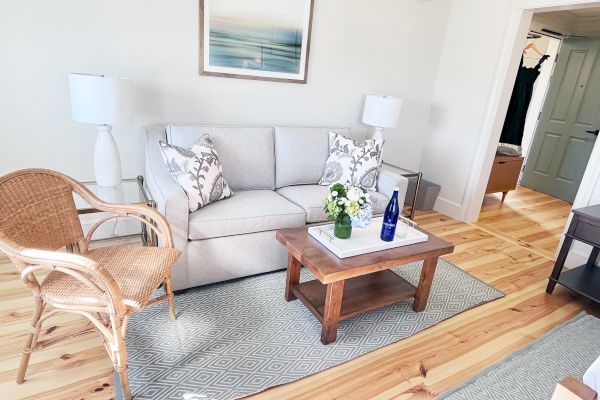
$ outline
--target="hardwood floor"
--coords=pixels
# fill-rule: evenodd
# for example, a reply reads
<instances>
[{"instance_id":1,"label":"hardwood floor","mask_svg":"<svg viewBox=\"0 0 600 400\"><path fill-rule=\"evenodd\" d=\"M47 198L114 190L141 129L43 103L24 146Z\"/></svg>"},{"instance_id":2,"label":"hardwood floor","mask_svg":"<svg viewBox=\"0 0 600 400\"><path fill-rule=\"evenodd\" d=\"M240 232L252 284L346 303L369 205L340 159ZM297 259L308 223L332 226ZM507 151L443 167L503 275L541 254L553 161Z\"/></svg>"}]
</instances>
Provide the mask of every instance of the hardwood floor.
<instances>
[{"instance_id":1,"label":"hardwood floor","mask_svg":"<svg viewBox=\"0 0 600 400\"><path fill-rule=\"evenodd\" d=\"M488 232L525 247L548 257L553 258L570 212L571 207L569 203L523 187L518 187L516 191L509 192L504 204L500 203L500 195L487 195L484 200L479 220L475 225Z\"/></svg>"},{"instance_id":2,"label":"hardwood floor","mask_svg":"<svg viewBox=\"0 0 600 400\"><path fill-rule=\"evenodd\" d=\"M553 264L552 260L571 206L561 201L524 188L520 188L508 195L504 205L500 205L498 195L486 196L480 221L475 224L464 224L435 212L421 212L416 219L420 226L455 244L455 252L446 259L506 293L506 297L465 312L411 337L315 375L254 395L253 399L412 399L430 398L456 385L585 309L596 315L600 314L599 308L577 299L564 289L558 287L552 296L545 294L547 279ZM8 261L0 259L0 391L2 398L33 399L107 399L114 395L111 365L99 337L88 334L33 354L26 382L18 387L14 382L21 347L31 314L31 296ZM59 333L67 326L81 321L78 317L62 316L49 321L46 330Z\"/></svg>"}]
</instances>

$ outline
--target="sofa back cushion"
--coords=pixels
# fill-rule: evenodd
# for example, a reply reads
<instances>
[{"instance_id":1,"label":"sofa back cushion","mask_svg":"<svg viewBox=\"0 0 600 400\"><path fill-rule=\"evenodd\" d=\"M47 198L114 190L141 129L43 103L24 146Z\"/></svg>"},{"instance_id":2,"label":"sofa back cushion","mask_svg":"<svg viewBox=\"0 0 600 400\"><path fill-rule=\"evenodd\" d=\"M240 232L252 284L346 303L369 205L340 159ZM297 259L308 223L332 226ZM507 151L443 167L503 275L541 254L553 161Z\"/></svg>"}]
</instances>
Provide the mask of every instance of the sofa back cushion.
<instances>
[{"instance_id":1,"label":"sofa back cushion","mask_svg":"<svg viewBox=\"0 0 600 400\"><path fill-rule=\"evenodd\" d=\"M329 155L329 148L328 133L332 132L341 134L350 137L351 133L349 128L318 128L296 127L275 127L275 147L276 173L275 184L277 188L294 185L311 184L317 184L323 175L324 167Z\"/></svg>"},{"instance_id":2,"label":"sofa back cushion","mask_svg":"<svg viewBox=\"0 0 600 400\"><path fill-rule=\"evenodd\" d=\"M272 127L249 127L215 126L188 124L171 124L166 127L167 139L168 143L182 147L189 147L205 134L209 135L217 150L222 164L223 175L233 190L245 190L266 189L273 190L275 186L275 169L274 136Z\"/></svg>"}]
</instances>

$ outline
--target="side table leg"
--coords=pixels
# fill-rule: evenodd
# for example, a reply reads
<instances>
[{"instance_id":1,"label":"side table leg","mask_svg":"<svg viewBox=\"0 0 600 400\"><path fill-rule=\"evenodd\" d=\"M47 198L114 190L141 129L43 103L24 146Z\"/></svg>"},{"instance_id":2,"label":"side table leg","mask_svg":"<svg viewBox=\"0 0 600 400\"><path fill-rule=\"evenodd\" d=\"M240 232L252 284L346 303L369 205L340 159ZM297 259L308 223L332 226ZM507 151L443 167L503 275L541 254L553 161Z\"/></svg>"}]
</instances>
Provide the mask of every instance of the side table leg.
<instances>
[{"instance_id":1,"label":"side table leg","mask_svg":"<svg viewBox=\"0 0 600 400\"><path fill-rule=\"evenodd\" d=\"M322 325L321 342L326 345L335 342L337 336L337 332L342 303L344 284L344 280L338 281L327 284L326 295L324 307L324 312Z\"/></svg>"},{"instance_id":2,"label":"side table leg","mask_svg":"<svg viewBox=\"0 0 600 400\"><path fill-rule=\"evenodd\" d=\"M547 286L546 292L551 295L556 285L556 280L558 280L570 249L573 241L572 237L565 236L562 246L556 261Z\"/></svg>"},{"instance_id":3,"label":"side table leg","mask_svg":"<svg viewBox=\"0 0 600 400\"><path fill-rule=\"evenodd\" d=\"M419 283L416 291L415 298L413 305L413 309L416 313L425 310L427 304L430 291L437 264L438 259L439 258L435 257L424 260Z\"/></svg>"},{"instance_id":4,"label":"side table leg","mask_svg":"<svg viewBox=\"0 0 600 400\"><path fill-rule=\"evenodd\" d=\"M600 253L600 248L598 247L593 247L589 257L588 260L587 265L591 267L595 266L596 261Z\"/></svg>"},{"instance_id":5,"label":"side table leg","mask_svg":"<svg viewBox=\"0 0 600 400\"><path fill-rule=\"evenodd\" d=\"M292 292L293 287L297 285L299 282L301 265L300 261L295 258L292 254L288 254L288 260L287 273L285 293L285 300L289 302L290 301L296 300L296 296Z\"/></svg>"}]
</instances>

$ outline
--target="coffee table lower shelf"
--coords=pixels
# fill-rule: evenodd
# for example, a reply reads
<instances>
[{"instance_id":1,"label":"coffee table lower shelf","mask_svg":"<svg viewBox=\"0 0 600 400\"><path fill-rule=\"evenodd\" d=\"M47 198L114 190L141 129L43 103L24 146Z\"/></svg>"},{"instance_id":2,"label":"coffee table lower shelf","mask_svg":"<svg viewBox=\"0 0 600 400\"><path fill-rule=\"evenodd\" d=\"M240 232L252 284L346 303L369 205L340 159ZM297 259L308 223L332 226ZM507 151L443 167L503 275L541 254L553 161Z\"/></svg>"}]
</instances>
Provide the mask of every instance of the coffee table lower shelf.
<instances>
[{"instance_id":1,"label":"coffee table lower shelf","mask_svg":"<svg viewBox=\"0 0 600 400\"><path fill-rule=\"evenodd\" d=\"M341 309L339 319L342 320L350 318L365 312L381 308L411 298L415 298L416 288L391 270L381 271L353 278L347 279L344 285ZM326 285L321 284L317 279L295 285L292 289L292 292L312 313L323 324L324 307L326 294Z\"/></svg>"}]
</instances>

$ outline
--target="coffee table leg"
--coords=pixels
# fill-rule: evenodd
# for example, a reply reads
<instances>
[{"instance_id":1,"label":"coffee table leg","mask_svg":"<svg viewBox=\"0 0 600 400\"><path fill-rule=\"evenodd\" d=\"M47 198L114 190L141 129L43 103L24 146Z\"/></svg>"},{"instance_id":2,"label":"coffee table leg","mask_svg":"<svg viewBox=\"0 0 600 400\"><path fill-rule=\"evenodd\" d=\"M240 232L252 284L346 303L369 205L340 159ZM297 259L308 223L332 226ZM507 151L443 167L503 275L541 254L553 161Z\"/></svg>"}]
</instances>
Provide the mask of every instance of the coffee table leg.
<instances>
[{"instance_id":1,"label":"coffee table leg","mask_svg":"<svg viewBox=\"0 0 600 400\"><path fill-rule=\"evenodd\" d=\"M335 342L337 336L337 332L342 303L344 284L344 280L338 281L327 284L326 295L324 307L324 312L322 325L321 342L326 345Z\"/></svg>"},{"instance_id":2,"label":"coffee table leg","mask_svg":"<svg viewBox=\"0 0 600 400\"><path fill-rule=\"evenodd\" d=\"M293 287L299 283L301 265L300 261L295 258L292 254L288 254L288 259L287 274L285 294L285 300L289 302L297 299L295 295L292 292Z\"/></svg>"},{"instance_id":3,"label":"coffee table leg","mask_svg":"<svg viewBox=\"0 0 600 400\"><path fill-rule=\"evenodd\" d=\"M416 313L425 310L427 304L430 291L437 264L438 259L439 258L435 257L424 260L419 283L416 291L415 298L413 305L413 309Z\"/></svg>"}]
</instances>

